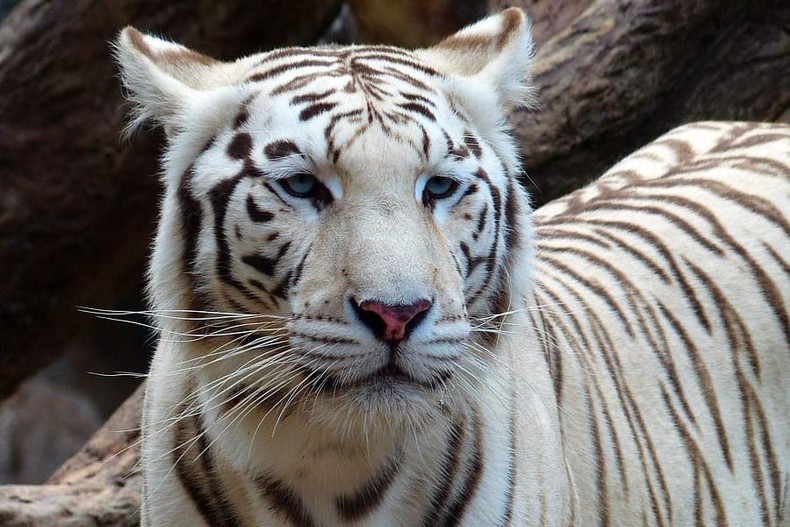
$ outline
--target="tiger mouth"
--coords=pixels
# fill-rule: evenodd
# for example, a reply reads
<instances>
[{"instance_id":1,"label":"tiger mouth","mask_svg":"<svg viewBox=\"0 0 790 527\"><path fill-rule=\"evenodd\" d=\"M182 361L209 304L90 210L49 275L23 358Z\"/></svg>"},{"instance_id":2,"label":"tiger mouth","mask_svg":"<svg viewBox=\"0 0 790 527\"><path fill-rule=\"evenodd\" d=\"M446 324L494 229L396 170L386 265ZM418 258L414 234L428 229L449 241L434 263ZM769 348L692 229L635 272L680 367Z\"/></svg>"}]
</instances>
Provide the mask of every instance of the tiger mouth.
<instances>
[{"instance_id":1,"label":"tiger mouth","mask_svg":"<svg viewBox=\"0 0 790 527\"><path fill-rule=\"evenodd\" d=\"M391 362L378 370L367 376L347 381L342 381L331 375L324 379L321 387L322 391L335 393L359 388L374 387L417 386L430 391L435 391L454 375L449 371L433 371L429 379L420 379L416 378L394 363Z\"/></svg>"}]
</instances>

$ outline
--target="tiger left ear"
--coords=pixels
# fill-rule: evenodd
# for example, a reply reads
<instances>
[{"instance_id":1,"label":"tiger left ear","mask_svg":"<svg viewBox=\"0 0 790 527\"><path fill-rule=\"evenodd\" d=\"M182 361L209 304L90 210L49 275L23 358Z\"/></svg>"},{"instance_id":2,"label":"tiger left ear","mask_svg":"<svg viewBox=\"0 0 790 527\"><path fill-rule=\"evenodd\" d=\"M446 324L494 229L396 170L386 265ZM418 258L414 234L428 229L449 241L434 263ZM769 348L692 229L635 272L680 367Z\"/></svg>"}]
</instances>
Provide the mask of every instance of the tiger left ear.
<instances>
[{"instance_id":1,"label":"tiger left ear","mask_svg":"<svg viewBox=\"0 0 790 527\"><path fill-rule=\"evenodd\" d=\"M472 77L493 88L499 103L504 106L529 106L532 102L531 78L529 72L534 52L534 47L530 25L527 16L521 9L513 7L482 20L457 32L430 48L416 51L425 59L443 73L463 77Z\"/></svg>"}]
</instances>

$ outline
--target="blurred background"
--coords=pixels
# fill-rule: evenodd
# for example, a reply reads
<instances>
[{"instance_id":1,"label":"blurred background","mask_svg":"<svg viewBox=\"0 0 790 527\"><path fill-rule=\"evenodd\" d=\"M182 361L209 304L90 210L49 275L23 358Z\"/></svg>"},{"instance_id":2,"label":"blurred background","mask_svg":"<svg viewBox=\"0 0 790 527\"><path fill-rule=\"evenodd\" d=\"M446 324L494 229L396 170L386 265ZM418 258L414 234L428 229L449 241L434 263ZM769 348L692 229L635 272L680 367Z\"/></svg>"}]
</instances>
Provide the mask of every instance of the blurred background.
<instances>
[{"instance_id":1,"label":"blurred background","mask_svg":"<svg viewBox=\"0 0 790 527\"><path fill-rule=\"evenodd\" d=\"M187 2L181 1L0 0L0 483L42 483L78 449L139 384L140 376L145 372L155 339L144 327L105 320L79 311L79 306L130 311L144 309L143 280L147 253L156 220L159 186L156 161L164 139L158 130L145 130L121 142L125 108L108 42L128 23L224 60L292 44L386 43L411 48L431 45L459 28L501 8L516 4L529 12L538 49L533 70L541 105L532 111L516 110L512 117L526 167L525 181L537 206L584 184L632 150L683 122L705 119L790 121L790 3L785 1L739 2L731 0L526 0L511 2L492 0L324 0Z\"/></svg>"}]
</instances>

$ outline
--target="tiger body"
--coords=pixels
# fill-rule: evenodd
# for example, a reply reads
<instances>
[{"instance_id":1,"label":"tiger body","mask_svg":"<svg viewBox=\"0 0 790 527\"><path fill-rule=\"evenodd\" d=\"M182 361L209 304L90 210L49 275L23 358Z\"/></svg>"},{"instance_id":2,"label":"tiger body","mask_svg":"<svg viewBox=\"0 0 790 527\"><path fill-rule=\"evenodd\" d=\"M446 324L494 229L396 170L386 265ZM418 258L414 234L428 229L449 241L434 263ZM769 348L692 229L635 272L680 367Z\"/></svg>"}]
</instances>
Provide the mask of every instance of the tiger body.
<instances>
[{"instance_id":1,"label":"tiger body","mask_svg":"<svg viewBox=\"0 0 790 527\"><path fill-rule=\"evenodd\" d=\"M137 105L137 121L155 118L168 132L161 220L151 263L150 295L161 337L148 380L143 423L143 525L389 526L502 525L784 525L788 470L788 265L781 248L788 242L788 129L742 125L709 125L686 128L629 158L593 186L538 211L535 234L526 194L518 183L519 161L505 121L505 109L527 98L531 40L524 14L513 8L466 29L432 48L411 52L383 46L289 48L222 63L169 43L125 29L117 45L125 83ZM766 171L728 159L731 151L765 160ZM723 140L739 136L745 143L710 155Z\"/></svg>"},{"instance_id":2,"label":"tiger body","mask_svg":"<svg viewBox=\"0 0 790 527\"><path fill-rule=\"evenodd\" d=\"M537 247L534 324L542 329L541 344L551 361L566 453L581 504L581 525L787 525L788 469L790 446L790 390L788 386L790 279L790 126L713 122L687 125L670 132L617 164L594 184L535 211Z\"/></svg>"}]
</instances>

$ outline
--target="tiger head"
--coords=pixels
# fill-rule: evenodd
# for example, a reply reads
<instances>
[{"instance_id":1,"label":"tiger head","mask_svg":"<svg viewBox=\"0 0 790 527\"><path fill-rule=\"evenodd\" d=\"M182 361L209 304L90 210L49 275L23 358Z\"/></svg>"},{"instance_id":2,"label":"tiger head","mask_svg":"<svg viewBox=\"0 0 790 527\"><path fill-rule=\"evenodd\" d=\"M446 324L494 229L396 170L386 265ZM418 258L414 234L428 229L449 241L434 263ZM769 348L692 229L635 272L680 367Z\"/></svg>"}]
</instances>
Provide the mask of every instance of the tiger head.
<instances>
[{"instance_id":1,"label":"tiger head","mask_svg":"<svg viewBox=\"0 0 790 527\"><path fill-rule=\"evenodd\" d=\"M528 69L533 47L526 17L519 9L510 9L465 29L430 48L413 51L384 46L285 48L224 63L127 27L116 44L123 82L135 106L133 125L151 119L164 127L167 137L163 176L166 191L150 272L150 295L163 336L188 334L190 355L202 360L203 382L222 380L224 394L287 413L300 409L324 416L357 411L384 419L428 414L450 402L473 396L496 357L497 318L520 305L529 283L530 229L527 198L518 183L519 158L506 121L506 110L529 101Z\"/></svg>"}]
</instances>

